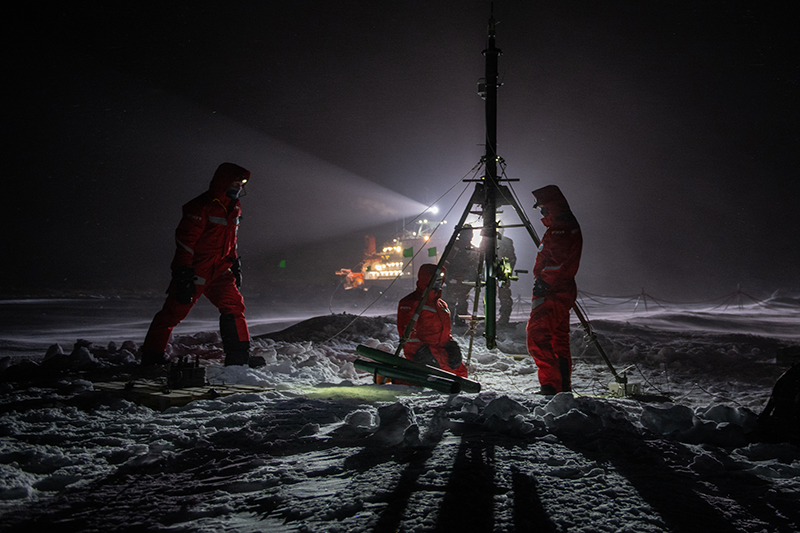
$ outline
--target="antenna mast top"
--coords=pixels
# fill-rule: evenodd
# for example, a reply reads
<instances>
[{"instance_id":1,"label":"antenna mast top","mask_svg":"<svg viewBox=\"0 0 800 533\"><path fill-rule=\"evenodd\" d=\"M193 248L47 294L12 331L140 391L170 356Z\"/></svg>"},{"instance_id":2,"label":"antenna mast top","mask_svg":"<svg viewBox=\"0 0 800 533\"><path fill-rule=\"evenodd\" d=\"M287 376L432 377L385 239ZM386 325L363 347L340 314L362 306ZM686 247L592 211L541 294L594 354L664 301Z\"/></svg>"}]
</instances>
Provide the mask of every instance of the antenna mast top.
<instances>
[{"instance_id":1,"label":"antenna mast top","mask_svg":"<svg viewBox=\"0 0 800 533\"><path fill-rule=\"evenodd\" d=\"M485 154L485 175L483 179L483 191L484 197L482 213L483 223L482 239L485 258L486 301L485 306L485 333L488 349L495 348L495 307L497 288L495 267L496 269L497 197L498 182L497 167L498 160L497 149L497 92L499 87L498 80L498 60L502 52L496 46L495 23L492 1L488 29L488 40L487 47L483 52L485 59L485 119L486 125Z\"/></svg>"}]
</instances>

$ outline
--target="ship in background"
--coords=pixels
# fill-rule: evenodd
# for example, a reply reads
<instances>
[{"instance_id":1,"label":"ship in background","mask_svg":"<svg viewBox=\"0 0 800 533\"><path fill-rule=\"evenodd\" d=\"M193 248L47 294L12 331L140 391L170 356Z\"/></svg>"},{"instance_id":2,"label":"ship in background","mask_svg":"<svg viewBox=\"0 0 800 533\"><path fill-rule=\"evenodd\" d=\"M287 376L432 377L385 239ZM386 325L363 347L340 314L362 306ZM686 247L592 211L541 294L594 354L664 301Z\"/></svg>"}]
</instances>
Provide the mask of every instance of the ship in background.
<instances>
[{"instance_id":1,"label":"ship in background","mask_svg":"<svg viewBox=\"0 0 800 533\"><path fill-rule=\"evenodd\" d=\"M345 290L357 289L366 291L376 289L382 292L391 286L400 289L413 290L416 282L416 273L421 265L427 263L438 263L449 236L441 228L436 232L437 227L447 222L420 218L412 227L406 226L378 249L374 235L365 235L364 258L355 269L343 268L335 273L343 278L343 286Z\"/></svg>"}]
</instances>

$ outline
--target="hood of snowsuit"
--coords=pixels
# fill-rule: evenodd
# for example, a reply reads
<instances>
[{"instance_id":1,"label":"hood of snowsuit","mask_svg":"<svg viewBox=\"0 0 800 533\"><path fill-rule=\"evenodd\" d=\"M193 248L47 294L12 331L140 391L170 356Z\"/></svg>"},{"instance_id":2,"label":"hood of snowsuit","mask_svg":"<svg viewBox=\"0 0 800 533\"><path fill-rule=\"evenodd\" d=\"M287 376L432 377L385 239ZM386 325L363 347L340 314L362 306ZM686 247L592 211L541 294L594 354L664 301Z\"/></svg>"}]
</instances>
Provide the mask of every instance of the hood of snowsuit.
<instances>
[{"instance_id":1,"label":"hood of snowsuit","mask_svg":"<svg viewBox=\"0 0 800 533\"><path fill-rule=\"evenodd\" d=\"M423 293L437 268L437 264L424 264L420 266L418 273L417 286L417 292ZM446 275L446 269L442 266L441 275L444 279ZM441 295L441 290L437 291L433 290L432 293L436 292Z\"/></svg>"},{"instance_id":2,"label":"hood of snowsuit","mask_svg":"<svg viewBox=\"0 0 800 533\"><path fill-rule=\"evenodd\" d=\"M544 225L550 225L550 223L573 218L570 207L564 195L556 185L548 185L532 192L536 200L535 207L542 206L545 208L547 213L543 219Z\"/></svg>"},{"instance_id":3,"label":"hood of snowsuit","mask_svg":"<svg viewBox=\"0 0 800 533\"><path fill-rule=\"evenodd\" d=\"M219 198L224 197L231 184L236 181L241 180L249 180L250 176L250 172L242 167L235 164L226 162L219 165L210 183L209 190L214 198Z\"/></svg>"}]
</instances>

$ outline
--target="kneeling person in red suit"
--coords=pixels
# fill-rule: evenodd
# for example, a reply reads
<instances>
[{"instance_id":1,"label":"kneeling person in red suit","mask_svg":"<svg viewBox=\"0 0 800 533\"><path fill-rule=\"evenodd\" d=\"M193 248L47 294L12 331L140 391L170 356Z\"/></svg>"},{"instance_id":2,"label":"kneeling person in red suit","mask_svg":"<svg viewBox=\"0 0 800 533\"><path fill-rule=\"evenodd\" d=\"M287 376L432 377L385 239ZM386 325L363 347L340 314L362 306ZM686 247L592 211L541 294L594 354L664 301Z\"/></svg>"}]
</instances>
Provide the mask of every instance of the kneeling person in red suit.
<instances>
[{"instance_id":1,"label":"kneeling person in red suit","mask_svg":"<svg viewBox=\"0 0 800 533\"><path fill-rule=\"evenodd\" d=\"M408 340L403 348L405 358L417 362L430 365L463 377L467 377L467 369L462 360L460 348L451 335L451 317L447 304L441 299L442 285L446 273L444 268L438 273L438 277L428 296ZM416 290L400 300L398 307L397 322L398 332L402 337L423 296L424 291L436 272L437 264L423 264L419 270Z\"/></svg>"}]
</instances>

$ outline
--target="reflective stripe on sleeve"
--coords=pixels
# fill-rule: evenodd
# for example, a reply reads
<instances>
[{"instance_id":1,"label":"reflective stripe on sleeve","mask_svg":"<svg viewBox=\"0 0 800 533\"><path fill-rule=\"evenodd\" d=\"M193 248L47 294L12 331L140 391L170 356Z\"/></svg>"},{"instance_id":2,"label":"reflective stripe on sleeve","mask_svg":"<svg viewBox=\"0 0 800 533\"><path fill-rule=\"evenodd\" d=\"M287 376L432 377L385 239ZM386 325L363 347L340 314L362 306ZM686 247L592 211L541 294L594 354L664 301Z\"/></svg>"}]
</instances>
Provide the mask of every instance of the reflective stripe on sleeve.
<instances>
[{"instance_id":1,"label":"reflective stripe on sleeve","mask_svg":"<svg viewBox=\"0 0 800 533\"><path fill-rule=\"evenodd\" d=\"M423 311L427 311L435 313L439 311L437 309L427 305L423 306Z\"/></svg>"},{"instance_id":2,"label":"reflective stripe on sleeve","mask_svg":"<svg viewBox=\"0 0 800 533\"><path fill-rule=\"evenodd\" d=\"M221 225L227 225L227 219L222 217L209 216L209 222L210 222Z\"/></svg>"},{"instance_id":3,"label":"reflective stripe on sleeve","mask_svg":"<svg viewBox=\"0 0 800 533\"><path fill-rule=\"evenodd\" d=\"M188 252L192 254L194 254L194 253L193 249L189 247L180 241L181 240L176 239L176 244Z\"/></svg>"},{"instance_id":4,"label":"reflective stripe on sleeve","mask_svg":"<svg viewBox=\"0 0 800 533\"><path fill-rule=\"evenodd\" d=\"M538 298L534 298L532 301L531 308L534 309L545 302L545 298L544 297L540 297Z\"/></svg>"},{"instance_id":5,"label":"reflective stripe on sleeve","mask_svg":"<svg viewBox=\"0 0 800 533\"><path fill-rule=\"evenodd\" d=\"M551 271L558 270L564 265L559 265L555 266L551 266L545 267L544 266L543 271Z\"/></svg>"},{"instance_id":6,"label":"reflective stripe on sleeve","mask_svg":"<svg viewBox=\"0 0 800 533\"><path fill-rule=\"evenodd\" d=\"M195 276L194 279L194 283L197 285L202 285L206 284L206 279L198 276Z\"/></svg>"}]
</instances>

